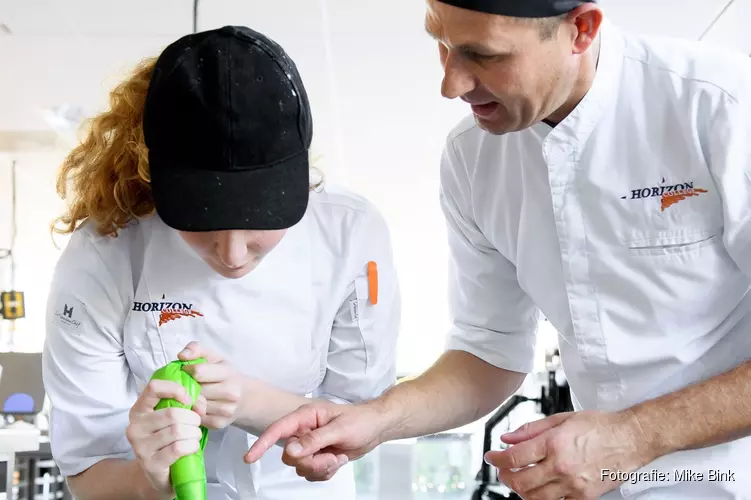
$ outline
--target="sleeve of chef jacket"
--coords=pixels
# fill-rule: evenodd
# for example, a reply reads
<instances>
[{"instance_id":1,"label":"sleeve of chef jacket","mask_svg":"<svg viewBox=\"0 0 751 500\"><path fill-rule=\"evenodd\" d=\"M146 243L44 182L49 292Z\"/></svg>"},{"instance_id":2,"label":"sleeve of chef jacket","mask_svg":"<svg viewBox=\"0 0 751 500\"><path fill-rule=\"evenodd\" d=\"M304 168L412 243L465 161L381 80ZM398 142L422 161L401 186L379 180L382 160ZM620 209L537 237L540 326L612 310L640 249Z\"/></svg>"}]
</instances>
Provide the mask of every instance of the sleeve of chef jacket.
<instances>
[{"instance_id":1,"label":"sleeve of chef jacket","mask_svg":"<svg viewBox=\"0 0 751 500\"><path fill-rule=\"evenodd\" d=\"M708 160L709 168L721 193L724 215L724 242L729 253L738 266L747 276L751 276L751 93L751 73L748 62L744 61L739 68L746 67L747 82L745 88L733 95L723 94L719 108L714 115L705 117L710 136Z\"/></svg>"},{"instance_id":2,"label":"sleeve of chef jacket","mask_svg":"<svg viewBox=\"0 0 751 500\"><path fill-rule=\"evenodd\" d=\"M43 372L45 388L51 403L50 426L50 439L52 454L63 475L70 476L82 472L103 459L133 459L125 433L128 422L128 413L137 396L124 355L121 341L126 299L121 294L122 287L112 276L120 266L113 262L106 265L87 237L75 233L57 263L48 300L46 318L46 338L43 353Z\"/></svg>"},{"instance_id":3,"label":"sleeve of chef jacket","mask_svg":"<svg viewBox=\"0 0 751 500\"><path fill-rule=\"evenodd\" d=\"M516 372L529 373L533 369L538 317L537 309L518 283L515 266L502 255L485 237L474 221L469 177L466 167L450 140L443 151L441 167L440 202L447 224L449 252L449 304L452 323L446 343L447 350L459 350L468 352L497 367Z\"/></svg>"},{"instance_id":4,"label":"sleeve of chef jacket","mask_svg":"<svg viewBox=\"0 0 751 500\"><path fill-rule=\"evenodd\" d=\"M378 210L369 205L359 218L359 222L346 246L352 249L346 258L353 277L348 289L348 295L338 310L332 327L324 379L316 396L340 403L354 403L377 397L396 382L396 349L401 317L400 289L393 260L390 235L386 222ZM378 292L376 304L371 303L369 296L369 283L366 264L370 261L376 262L378 275Z\"/></svg>"}]
</instances>

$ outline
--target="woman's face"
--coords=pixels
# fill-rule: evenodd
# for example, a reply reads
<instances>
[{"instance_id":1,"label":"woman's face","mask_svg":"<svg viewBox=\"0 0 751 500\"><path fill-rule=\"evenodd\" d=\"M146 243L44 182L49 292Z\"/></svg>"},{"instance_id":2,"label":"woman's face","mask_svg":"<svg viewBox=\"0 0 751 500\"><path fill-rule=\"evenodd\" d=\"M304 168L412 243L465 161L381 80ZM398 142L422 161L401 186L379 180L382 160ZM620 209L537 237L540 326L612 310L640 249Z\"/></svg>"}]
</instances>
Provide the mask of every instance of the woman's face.
<instances>
[{"instance_id":1,"label":"woman's face","mask_svg":"<svg viewBox=\"0 0 751 500\"><path fill-rule=\"evenodd\" d=\"M235 279L241 278L254 269L269 252L275 248L284 236L287 230L235 230L204 232L190 232L180 231L180 235L189 246L212 268L223 277Z\"/></svg>"}]
</instances>

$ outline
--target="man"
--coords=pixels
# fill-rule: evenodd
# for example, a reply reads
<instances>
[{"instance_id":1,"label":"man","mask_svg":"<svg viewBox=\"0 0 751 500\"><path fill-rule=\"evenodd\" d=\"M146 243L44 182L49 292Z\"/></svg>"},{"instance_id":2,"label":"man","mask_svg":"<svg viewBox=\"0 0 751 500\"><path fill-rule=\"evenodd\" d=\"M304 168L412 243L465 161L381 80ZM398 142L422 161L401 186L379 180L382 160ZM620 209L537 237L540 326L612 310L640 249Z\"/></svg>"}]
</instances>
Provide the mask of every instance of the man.
<instances>
[{"instance_id":1,"label":"man","mask_svg":"<svg viewBox=\"0 0 751 500\"><path fill-rule=\"evenodd\" d=\"M602 11L594 2L571 0L429 0L425 26L438 43L445 74L441 93L448 98L461 98L472 106L473 116L459 124L448 137L441 168L441 204L449 226L453 325L446 352L423 376L395 387L376 400L358 406L307 405L271 426L245 457L251 463L278 440L288 439L283 460L310 480L324 480L336 473L338 454L354 460L387 440L423 435L458 427L488 414L517 390L532 366L535 327L540 310L560 332L562 358L577 411L536 421L502 438L512 447L486 456L506 485L527 499L619 499L748 498L751 483L751 259L751 60L699 44L627 34L606 22Z\"/></svg>"}]
</instances>

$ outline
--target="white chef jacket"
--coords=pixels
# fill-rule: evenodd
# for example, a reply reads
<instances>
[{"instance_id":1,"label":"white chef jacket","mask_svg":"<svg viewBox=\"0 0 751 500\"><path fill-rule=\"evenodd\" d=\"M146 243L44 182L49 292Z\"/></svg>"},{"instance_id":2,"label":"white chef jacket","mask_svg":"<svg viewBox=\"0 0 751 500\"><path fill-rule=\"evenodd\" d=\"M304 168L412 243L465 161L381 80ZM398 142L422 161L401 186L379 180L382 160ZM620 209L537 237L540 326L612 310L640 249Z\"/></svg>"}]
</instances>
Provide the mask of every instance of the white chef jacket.
<instances>
[{"instance_id":1,"label":"white chef jacket","mask_svg":"<svg viewBox=\"0 0 751 500\"><path fill-rule=\"evenodd\" d=\"M386 223L376 208L364 199L340 188L312 193L308 209L302 221L289 230L276 248L251 273L237 280L223 278L206 265L178 234L155 216L130 225L115 238L98 236L88 223L73 234L56 267L47 312L47 336L43 359L45 385L52 404L50 434L53 455L63 475L74 475L105 458L134 458L125 434L129 410L155 370L174 359L190 341L198 340L221 355L242 373L295 394L321 397L345 404L375 397L395 382L395 352L400 313L400 296ZM235 427L210 432L205 454L210 500L289 500L295 498L337 500L355 499L353 472L349 464L329 482L309 483L280 461L282 448L275 446L255 465L245 465L241 458L256 438ZM369 300L367 263L377 262L378 294L375 305Z\"/></svg>"},{"instance_id":2,"label":"white chef jacket","mask_svg":"<svg viewBox=\"0 0 751 500\"><path fill-rule=\"evenodd\" d=\"M577 409L613 411L668 393L734 368L751 358L751 59L688 42L634 35L607 23L603 26L601 56L592 88L570 116L553 128L542 122L524 131L498 136L482 131L469 116L450 133L442 158L440 201L448 223L452 274L450 294L453 324L446 347L467 351L496 366L519 372L531 372L538 314L542 313L559 332L562 360ZM666 455L639 472L666 472L666 481L642 480L625 484L604 499L748 498L751 493L751 440L744 439L710 448ZM703 473L703 482L676 482L675 468ZM712 481L711 470L734 472L734 481Z\"/></svg>"}]
</instances>

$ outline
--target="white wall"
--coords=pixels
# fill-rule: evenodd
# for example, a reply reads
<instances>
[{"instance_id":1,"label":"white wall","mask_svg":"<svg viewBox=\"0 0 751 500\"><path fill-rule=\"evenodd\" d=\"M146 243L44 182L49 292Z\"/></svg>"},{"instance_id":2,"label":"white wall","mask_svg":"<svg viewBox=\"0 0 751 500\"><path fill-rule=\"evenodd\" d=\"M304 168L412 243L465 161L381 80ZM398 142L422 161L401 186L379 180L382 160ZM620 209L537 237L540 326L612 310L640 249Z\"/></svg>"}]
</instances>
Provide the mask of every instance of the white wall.
<instances>
[{"instance_id":1,"label":"white wall","mask_svg":"<svg viewBox=\"0 0 751 500\"><path fill-rule=\"evenodd\" d=\"M12 224L11 203L11 162L16 159L17 235L13 251L15 266L15 290L25 292L26 317L15 322L15 334L10 333L13 326L10 321L0 321L0 349L9 348L8 342L13 338L13 349L20 351L37 351L41 349L44 336L44 314L51 275L59 253L53 241L65 242L65 238L57 237L54 241L49 230L52 221L64 207L55 194L54 173L62 158L61 153L23 153L11 156L7 154L0 155L0 248L9 248L11 243ZM11 290L11 268L9 259L0 260L0 290Z\"/></svg>"}]
</instances>

